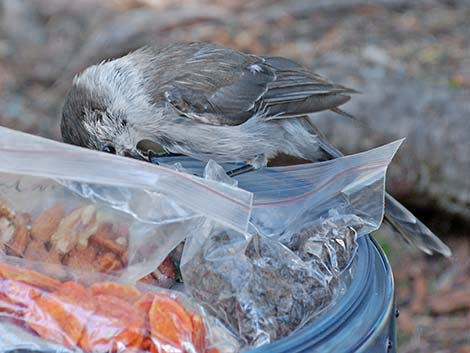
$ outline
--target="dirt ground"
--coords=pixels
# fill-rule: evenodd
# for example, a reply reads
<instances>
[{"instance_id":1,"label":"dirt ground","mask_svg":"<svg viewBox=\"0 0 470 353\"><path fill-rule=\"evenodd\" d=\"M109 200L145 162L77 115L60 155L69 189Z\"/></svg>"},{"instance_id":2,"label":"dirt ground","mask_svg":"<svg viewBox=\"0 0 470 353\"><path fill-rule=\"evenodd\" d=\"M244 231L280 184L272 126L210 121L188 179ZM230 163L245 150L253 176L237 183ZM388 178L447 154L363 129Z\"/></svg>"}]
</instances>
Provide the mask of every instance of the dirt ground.
<instances>
[{"instance_id":1,"label":"dirt ground","mask_svg":"<svg viewBox=\"0 0 470 353\"><path fill-rule=\"evenodd\" d=\"M90 0L73 1L57 0L0 0L0 125L60 140L58 125L63 98L74 74L89 65L111 57L116 57L150 42L162 43L199 40L211 41L254 53L288 56L310 66L334 80L364 87L367 92L355 107L366 115L373 116L379 109L387 121L376 124L373 128L388 133L397 133L393 117L399 114L415 115L432 108L433 102L441 102L435 113L460 122L465 140L460 149L468 160L468 119L470 112L470 0L424 1L378 0L372 1L348 0L317 1L299 0L254 1L210 0L111 0L102 2ZM440 183L432 184L420 176L418 185L429 193L413 193L410 187L393 187L400 198L451 246L454 252L452 259L426 256L408 247L384 227L377 234L391 261L395 276L398 307L399 353L470 353L470 215L468 204L470 190L464 188L455 202L434 202L419 195L434 195L437 199L443 191ZM365 138L352 147L358 149L372 146ZM396 95L392 105L387 99L388 93ZM422 149L432 148L427 141L421 145ZM338 131L337 140L345 139L343 135Z\"/></svg>"}]
</instances>

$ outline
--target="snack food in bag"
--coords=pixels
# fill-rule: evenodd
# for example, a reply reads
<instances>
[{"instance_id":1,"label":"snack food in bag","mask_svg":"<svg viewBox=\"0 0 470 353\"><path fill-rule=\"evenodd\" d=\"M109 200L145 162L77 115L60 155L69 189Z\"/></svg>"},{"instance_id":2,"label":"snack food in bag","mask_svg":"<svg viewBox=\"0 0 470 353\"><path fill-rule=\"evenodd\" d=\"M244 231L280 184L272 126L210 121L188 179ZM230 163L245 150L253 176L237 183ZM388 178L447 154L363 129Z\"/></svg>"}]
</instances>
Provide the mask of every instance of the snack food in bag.
<instances>
[{"instance_id":1,"label":"snack food in bag","mask_svg":"<svg viewBox=\"0 0 470 353\"><path fill-rule=\"evenodd\" d=\"M383 219L385 171L401 142L399 141L366 152L326 162L281 168L271 168L264 172L264 179L248 174L238 177L239 186L245 187L254 192L254 203L248 232L223 229L209 220L202 220L187 241L182 261L182 273L186 288L208 311L216 316L242 340L245 348L264 345L289 335L309 323L338 300L352 279L350 270L356 251L356 239L371 232L379 227ZM209 235L205 239L200 234Z\"/></svg>"},{"instance_id":2,"label":"snack food in bag","mask_svg":"<svg viewBox=\"0 0 470 353\"><path fill-rule=\"evenodd\" d=\"M136 286L118 282L116 278L102 275L81 273L72 270L76 279L72 281L59 281L46 274L29 269L39 264L3 255L0 264L0 351L24 348L37 349L38 345L43 348L57 346L87 353L103 352L150 352L154 353L175 352L233 352L237 345L228 332L219 327L217 331L218 337L214 336L205 314L198 306L191 302L182 294L143 285ZM44 270L55 273L51 268L43 267Z\"/></svg>"},{"instance_id":3,"label":"snack food in bag","mask_svg":"<svg viewBox=\"0 0 470 353\"><path fill-rule=\"evenodd\" d=\"M170 287L178 277L178 271L171 259L164 258L183 241L191 228L202 218L208 217L229 227L246 230L251 209L252 194L241 189L127 158L110 155L48 140L0 127L0 252L26 260L59 265L56 275L59 280L67 280L69 269L99 272L119 276L132 282L142 279L145 283Z\"/></svg>"}]
</instances>

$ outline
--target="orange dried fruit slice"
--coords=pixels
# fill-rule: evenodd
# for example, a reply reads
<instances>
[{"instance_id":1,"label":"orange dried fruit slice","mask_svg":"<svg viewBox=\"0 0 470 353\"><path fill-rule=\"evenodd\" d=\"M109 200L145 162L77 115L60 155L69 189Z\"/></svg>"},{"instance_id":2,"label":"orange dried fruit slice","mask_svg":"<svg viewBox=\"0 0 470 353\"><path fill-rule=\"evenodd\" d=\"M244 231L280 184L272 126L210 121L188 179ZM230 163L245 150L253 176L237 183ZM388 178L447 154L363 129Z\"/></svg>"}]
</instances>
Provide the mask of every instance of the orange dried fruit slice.
<instances>
[{"instance_id":1,"label":"orange dried fruit slice","mask_svg":"<svg viewBox=\"0 0 470 353\"><path fill-rule=\"evenodd\" d=\"M97 295L93 297L96 307L94 314L90 317L86 325L84 333L79 343L80 347L86 351L91 351L97 353L102 353L116 352L120 347L133 348L140 348L145 335L145 327L143 318L137 314L131 304L119 298L108 295Z\"/></svg>"},{"instance_id":2,"label":"orange dried fruit slice","mask_svg":"<svg viewBox=\"0 0 470 353\"><path fill-rule=\"evenodd\" d=\"M150 330L153 342L157 348L153 347L157 353L159 350L168 351L172 349L177 349L184 350L192 341L192 335L193 327L191 319L184 307L176 300L167 294L161 293L155 295L149 313Z\"/></svg>"},{"instance_id":3,"label":"orange dried fruit slice","mask_svg":"<svg viewBox=\"0 0 470 353\"><path fill-rule=\"evenodd\" d=\"M155 294L151 293L146 293L140 297L134 304L134 307L140 314L148 319L148 314L152 305Z\"/></svg>"},{"instance_id":4,"label":"orange dried fruit slice","mask_svg":"<svg viewBox=\"0 0 470 353\"><path fill-rule=\"evenodd\" d=\"M61 284L57 291L54 292L54 294L62 299L66 300L72 303L80 304L89 310L93 310L94 306L91 302L92 300L91 295L92 295L91 291L78 282L69 281Z\"/></svg>"},{"instance_id":5,"label":"orange dried fruit slice","mask_svg":"<svg viewBox=\"0 0 470 353\"><path fill-rule=\"evenodd\" d=\"M0 263L0 278L4 278L9 279L20 281L48 291L53 291L60 287L61 284L62 283L52 278L32 270L20 268L18 267L3 263Z\"/></svg>"},{"instance_id":6,"label":"orange dried fruit slice","mask_svg":"<svg viewBox=\"0 0 470 353\"><path fill-rule=\"evenodd\" d=\"M26 307L32 303L34 299L40 296L40 291L37 289L24 283L7 279L0 279L0 313L5 312L14 316L15 317L20 317L23 315L25 307Z\"/></svg>"},{"instance_id":7,"label":"orange dried fruit slice","mask_svg":"<svg viewBox=\"0 0 470 353\"><path fill-rule=\"evenodd\" d=\"M30 303L41 295L41 291L34 287L24 283L17 281L6 279L2 279L0 282L0 293L12 303L24 306L28 306Z\"/></svg>"},{"instance_id":8,"label":"orange dried fruit slice","mask_svg":"<svg viewBox=\"0 0 470 353\"><path fill-rule=\"evenodd\" d=\"M152 305L155 294L151 293L146 293L139 298L134 304L133 306L137 314L138 315L143 318L145 325L145 336L142 342L140 349L143 351L149 351L153 345L150 334L149 312Z\"/></svg>"},{"instance_id":9,"label":"orange dried fruit slice","mask_svg":"<svg viewBox=\"0 0 470 353\"><path fill-rule=\"evenodd\" d=\"M116 297L126 301L130 303L134 303L142 296L141 292L131 285L128 285L115 282L101 282L92 285L91 288L92 293L94 296L99 295L107 295Z\"/></svg>"},{"instance_id":10,"label":"orange dried fruit slice","mask_svg":"<svg viewBox=\"0 0 470 353\"><path fill-rule=\"evenodd\" d=\"M193 327L192 336L192 340L195 348L197 352L204 352L206 344L206 335L205 326L202 317L197 314L193 313L189 315L191 315L191 319Z\"/></svg>"},{"instance_id":11,"label":"orange dried fruit slice","mask_svg":"<svg viewBox=\"0 0 470 353\"><path fill-rule=\"evenodd\" d=\"M57 291L51 294L44 294L28 307L25 317L28 325L42 337L49 340L62 344L70 348L77 347L79 341L84 331L86 323L93 314L96 309L89 290L77 282L64 282Z\"/></svg>"},{"instance_id":12,"label":"orange dried fruit slice","mask_svg":"<svg viewBox=\"0 0 470 353\"><path fill-rule=\"evenodd\" d=\"M45 294L28 307L25 315L25 319L28 324L37 334L46 339L66 346L70 348L75 347L83 333L83 326L75 315L75 310L71 310L70 306L64 305L64 301L57 297L51 294Z\"/></svg>"}]
</instances>

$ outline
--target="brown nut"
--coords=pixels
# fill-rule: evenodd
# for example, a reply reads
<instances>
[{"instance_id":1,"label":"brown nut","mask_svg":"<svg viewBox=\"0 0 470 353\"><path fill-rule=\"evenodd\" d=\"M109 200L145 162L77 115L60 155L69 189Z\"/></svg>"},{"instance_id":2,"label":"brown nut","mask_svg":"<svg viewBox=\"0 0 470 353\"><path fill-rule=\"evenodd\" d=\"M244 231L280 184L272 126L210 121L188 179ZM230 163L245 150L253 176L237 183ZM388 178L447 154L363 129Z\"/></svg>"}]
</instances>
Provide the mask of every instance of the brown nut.
<instances>
[{"instance_id":1,"label":"brown nut","mask_svg":"<svg viewBox=\"0 0 470 353\"><path fill-rule=\"evenodd\" d=\"M77 249L72 250L64 259L64 265L80 270L91 271L95 271L95 265L96 267L95 261L97 254L97 250L93 247L90 246L85 249L81 250Z\"/></svg>"},{"instance_id":2,"label":"brown nut","mask_svg":"<svg viewBox=\"0 0 470 353\"><path fill-rule=\"evenodd\" d=\"M15 256L22 257L26 248L27 244L30 239L30 229L29 231L30 216L27 214L17 214L13 221L15 232L12 240L6 244L7 249L10 254Z\"/></svg>"},{"instance_id":3,"label":"brown nut","mask_svg":"<svg viewBox=\"0 0 470 353\"><path fill-rule=\"evenodd\" d=\"M57 204L43 212L37 216L32 225L31 235L33 239L41 240L44 243L50 240L52 235L55 233L58 228L60 223L64 217L65 213L65 209L63 204Z\"/></svg>"},{"instance_id":4,"label":"brown nut","mask_svg":"<svg viewBox=\"0 0 470 353\"><path fill-rule=\"evenodd\" d=\"M90 237L90 242L96 246L105 250L107 250L121 256L126 252L127 246L120 244L119 240L121 237L116 238L116 234L113 231L113 225L109 223L103 223L98 227L98 231Z\"/></svg>"},{"instance_id":5,"label":"brown nut","mask_svg":"<svg viewBox=\"0 0 470 353\"><path fill-rule=\"evenodd\" d=\"M41 267L44 273L47 273L53 277L63 282L68 278L68 274L66 270L62 264L62 260L63 256L53 249L50 249L46 257L42 260L43 264L42 263ZM52 265L54 266L49 266L49 264Z\"/></svg>"},{"instance_id":6,"label":"brown nut","mask_svg":"<svg viewBox=\"0 0 470 353\"><path fill-rule=\"evenodd\" d=\"M96 264L95 269L96 270L100 272L107 273L107 274L118 270L122 269L122 265L118 258L114 253L110 252L107 252L97 256L95 263Z\"/></svg>"},{"instance_id":7,"label":"brown nut","mask_svg":"<svg viewBox=\"0 0 470 353\"><path fill-rule=\"evenodd\" d=\"M27 245L30 240L30 231L31 225L30 227L31 218L29 214L23 213L18 215L15 219L16 230L13 242L11 243L10 248L11 253L17 256L23 256L25 250Z\"/></svg>"},{"instance_id":8,"label":"brown nut","mask_svg":"<svg viewBox=\"0 0 470 353\"><path fill-rule=\"evenodd\" d=\"M56 231L51 237L52 247L60 254L68 254L76 245L81 249L88 247L88 239L97 231L98 227L96 219L96 207L93 205L89 205L76 209L62 219Z\"/></svg>"},{"instance_id":9,"label":"brown nut","mask_svg":"<svg viewBox=\"0 0 470 353\"><path fill-rule=\"evenodd\" d=\"M42 260L44 261L42 262L53 264L62 264L62 262L64 255L61 254L52 248L48 251L48 256Z\"/></svg>"},{"instance_id":10,"label":"brown nut","mask_svg":"<svg viewBox=\"0 0 470 353\"><path fill-rule=\"evenodd\" d=\"M24 256L24 258L33 261L42 261L49 256L49 253L44 244L44 243L38 240L31 240L28 244L25 251Z\"/></svg>"},{"instance_id":11,"label":"brown nut","mask_svg":"<svg viewBox=\"0 0 470 353\"><path fill-rule=\"evenodd\" d=\"M61 261L62 256L60 255L52 249L48 251L44 243L36 239L34 239L28 242L24 255L24 258L33 261L41 262L40 269L54 278L60 280L66 279L67 274L65 270L59 266L55 267L48 266L47 264L60 265L62 264Z\"/></svg>"},{"instance_id":12,"label":"brown nut","mask_svg":"<svg viewBox=\"0 0 470 353\"><path fill-rule=\"evenodd\" d=\"M15 234L15 225L14 223L15 215L14 211L10 209L6 206L0 203L0 242L4 244L8 244L12 241Z\"/></svg>"}]
</instances>

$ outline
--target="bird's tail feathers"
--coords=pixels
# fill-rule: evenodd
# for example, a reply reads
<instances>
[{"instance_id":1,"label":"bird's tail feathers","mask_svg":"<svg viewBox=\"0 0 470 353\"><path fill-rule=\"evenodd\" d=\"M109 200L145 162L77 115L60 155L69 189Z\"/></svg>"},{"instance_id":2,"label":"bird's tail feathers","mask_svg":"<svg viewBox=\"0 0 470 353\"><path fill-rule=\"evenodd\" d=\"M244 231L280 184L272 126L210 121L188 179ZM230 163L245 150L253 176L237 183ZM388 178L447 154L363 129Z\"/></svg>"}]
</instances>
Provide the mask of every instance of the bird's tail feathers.
<instances>
[{"instance_id":1,"label":"bird's tail feathers","mask_svg":"<svg viewBox=\"0 0 470 353\"><path fill-rule=\"evenodd\" d=\"M385 194L385 219L402 237L405 241L415 246L424 252L430 255L434 253L438 253L444 256L449 257L452 253L449 247L445 244L425 225L420 221L408 210L388 193ZM330 144L325 138L319 129L315 126L311 120L307 118L309 132L315 134L319 146L324 153L331 158L337 158L345 155L335 147Z\"/></svg>"},{"instance_id":2,"label":"bird's tail feathers","mask_svg":"<svg viewBox=\"0 0 470 353\"><path fill-rule=\"evenodd\" d=\"M415 246L424 252L429 255L436 253L442 254L443 256L450 257L452 253L449 247L445 244L424 224L420 221L409 211L395 199L390 195L386 193L385 202L385 220L403 237L405 241Z\"/></svg>"}]
</instances>

